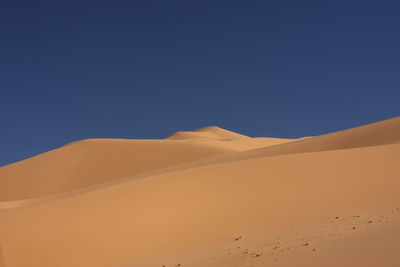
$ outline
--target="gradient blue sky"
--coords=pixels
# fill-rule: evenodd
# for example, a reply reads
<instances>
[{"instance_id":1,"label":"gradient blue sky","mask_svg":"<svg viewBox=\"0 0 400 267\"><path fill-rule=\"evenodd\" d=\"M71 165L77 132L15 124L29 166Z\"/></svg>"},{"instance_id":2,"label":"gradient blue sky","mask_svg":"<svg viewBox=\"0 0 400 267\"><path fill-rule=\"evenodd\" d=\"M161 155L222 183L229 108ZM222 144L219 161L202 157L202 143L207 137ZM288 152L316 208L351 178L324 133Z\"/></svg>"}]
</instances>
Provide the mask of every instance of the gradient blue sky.
<instances>
[{"instance_id":1,"label":"gradient blue sky","mask_svg":"<svg viewBox=\"0 0 400 267\"><path fill-rule=\"evenodd\" d=\"M178 130L189 130L209 125L215 125L252 136L293 137L322 134L400 115L400 5L398 1L287 1L283 0L261 1L150 1L16 1L4 0L0 5L0 109L1 120L0 143L0 165L11 163L57 147L75 140L87 138L163 138Z\"/></svg>"}]
</instances>

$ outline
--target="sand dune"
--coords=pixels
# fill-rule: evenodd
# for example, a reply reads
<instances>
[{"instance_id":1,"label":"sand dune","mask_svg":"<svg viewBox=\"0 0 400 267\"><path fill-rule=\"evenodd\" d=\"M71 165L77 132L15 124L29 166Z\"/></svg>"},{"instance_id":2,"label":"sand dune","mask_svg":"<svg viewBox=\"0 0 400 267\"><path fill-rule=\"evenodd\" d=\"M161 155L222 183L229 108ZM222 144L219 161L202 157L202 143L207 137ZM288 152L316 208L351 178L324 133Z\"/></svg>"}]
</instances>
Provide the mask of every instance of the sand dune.
<instances>
[{"instance_id":1,"label":"sand dune","mask_svg":"<svg viewBox=\"0 0 400 267\"><path fill-rule=\"evenodd\" d=\"M231 149L237 151L243 151L252 150L257 148L268 147L274 145L296 141L299 139L270 138L261 137L253 138L240 134L235 133L221 128L219 127L213 126L203 128L193 131L180 131L175 133L166 139L169 140L186 140L210 144L220 147Z\"/></svg>"},{"instance_id":2,"label":"sand dune","mask_svg":"<svg viewBox=\"0 0 400 267\"><path fill-rule=\"evenodd\" d=\"M394 118L354 128L319 136L295 139L285 142L279 143L275 143L276 145L263 148L249 150L238 153L234 153L227 155L223 155L196 161L195 162L186 164L187 167L200 166L225 162L261 157L275 156L279 155L299 153L317 152L322 151L344 149L390 144L400 143L400 117Z\"/></svg>"},{"instance_id":3,"label":"sand dune","mask_svg":"<svg viewBox=\"0 0 400 267\"><path fill-rule=\"evenodd\" d=\"M224 267L239 266L399 266L397 249L400 244L400 197L398 193L400 168L398 161L400 154L400 117L327 135L298 140L256 139L240 135L215 127L189 132L180 132L165 140L148 141L100 140L79 142L3 168L0 180L8 189L0 189L0 197L4 200L26 199L39 195L48 197L40 202L26 200L26 204L0 210L0 264L7 267L44 266L105 266L220 266ZM34 178L37 184L29 183L28 173L40 164L40 173ZM70 178L75 187L65 187ZM102 175L97 180L87 174ZM54 181L62 180L57 188ZM63 193L53 198L54 193ZM94 173L96 166L101 170Z\"/></svg>"},{"instance_id":4,"label":"sand dune","mask_svg":"<svg viewBox=\"0 0 400 267\"><path fill-rule=\"evenodd\" d=\"M207 127L196 131L208 136L207 138L187 138L186 134L180 135L181 131L164 140L135 140L113 139L91 139L74 142L65 146L23 161L0 168L0 201L11 201L45 196L79 189L119 179L165 168L212 156L274 145L280 143L294 141L290 139L268 138L252 138L225 130L217 127ZM178 141L173 136L181 136Z\"/></svg>"}]
</instances>

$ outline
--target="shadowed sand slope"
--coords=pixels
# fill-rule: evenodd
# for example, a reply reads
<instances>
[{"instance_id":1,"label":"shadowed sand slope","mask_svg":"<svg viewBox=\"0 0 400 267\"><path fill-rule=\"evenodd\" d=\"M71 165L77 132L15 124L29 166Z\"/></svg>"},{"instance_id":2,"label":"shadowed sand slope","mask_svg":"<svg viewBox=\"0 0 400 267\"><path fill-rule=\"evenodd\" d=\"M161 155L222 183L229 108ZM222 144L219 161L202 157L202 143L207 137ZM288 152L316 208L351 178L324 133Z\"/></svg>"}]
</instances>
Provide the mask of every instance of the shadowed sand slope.
<instances>
[{"instance_id":1,"label":"shadowed sand slope","mask_svg":"<svg viewBox=\"0 0 400 267\"><path fill-rule=\"evenodd\" d=\"M313 152L364 147L380 145L400 143L400 117L394 118L354 128L318 136L297 139L289 139L290 141L276 142L267 147L263 147L231 154L222 155L197 161L180 166L179 168L199 166L203 166L211 164L262 157L274 156L288 154Z\"/></svg>"},{"instance_id":2,"label":"shadowed sand slope","mask_svg":"<svg viewBox=\"0 0 400 267\"><path fill-rule=\"evenodd\" d=\"M234 150L213 145L191 142L182 142L158 140L123 140L91 139L72 143L66 146L14 164L0 168L0 201L30 198L58 193L107 182L127 176L140 174L149 171L163 168L196 159L224 153L229 153Z\"/></svg>"},{"instance_id":3,"label":"shadowed sand slope","mask_svg":"<svg viewBox=\"0 0 400 267\"><path fill-rule=\"evenodd\" d=\"M33 266L54 267L166 266L224 267L241 266L298 266L302 267L359 266L367 267L386 266L399 266L398 247L400 243L400 175L399 119L390 120L331 134L244 152L232 150L215 153L204 160L198 159L197 164L179 164L154 173L149 172L140 179L133 175L117 183L100 185L87 191L66 193L43 201L0 210L0 258L7 267L29 267ZM226 159L235 155L246 155L230 160ZM188 142L184 137L175 142ZM205 140L192 142L203 145Z\"/></svg>"}]
</instances>

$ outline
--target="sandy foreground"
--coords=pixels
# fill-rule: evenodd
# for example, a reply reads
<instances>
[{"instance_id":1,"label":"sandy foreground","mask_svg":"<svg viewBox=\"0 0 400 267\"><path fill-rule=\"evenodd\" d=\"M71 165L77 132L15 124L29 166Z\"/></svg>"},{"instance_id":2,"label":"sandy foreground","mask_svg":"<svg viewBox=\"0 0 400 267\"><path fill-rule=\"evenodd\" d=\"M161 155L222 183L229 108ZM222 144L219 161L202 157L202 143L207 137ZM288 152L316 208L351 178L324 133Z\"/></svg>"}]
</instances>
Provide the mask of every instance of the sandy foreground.
<instances>
[{"instance_id":1,"label":"sandy foreground","mask_svg":"<svg viewBox=\"0 0 400 267\"><path fill-rule=\"evenodd\" d=\"M400 116L388 120L320 136L295 139L253 138L216 127L208 127L188 132L178 132L163 140L88 139L76 142L34 157L0 168L0 267L170 267L175 266L214 267L287 266L314 267L347 266L355 267L400 266Z\"/></svg>"}]
</instances>

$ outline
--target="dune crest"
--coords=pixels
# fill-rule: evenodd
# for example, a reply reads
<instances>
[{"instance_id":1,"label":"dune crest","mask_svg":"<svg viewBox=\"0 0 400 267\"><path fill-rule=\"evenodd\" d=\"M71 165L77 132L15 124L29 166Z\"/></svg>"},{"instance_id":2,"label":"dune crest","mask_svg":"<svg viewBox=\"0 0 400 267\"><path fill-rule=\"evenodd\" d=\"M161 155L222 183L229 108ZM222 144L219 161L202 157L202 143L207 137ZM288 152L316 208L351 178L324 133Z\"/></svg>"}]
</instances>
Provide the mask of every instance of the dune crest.
<instances>
[{"instance_id":1,"label":"dune crest","mask_svg":"<svg viewBox=\"0 0 400 267\"><path fill-rule=\"evenodd\" d=\"M225 140L246 139L250 139L250 137L240 134L221 128L217 126L207 126L209 127L200 128L196 130L192 131L179 131L173 134L166 139L169 139L174 140L179 139L177 140L185 139L200 138L216 140L224 141Z\"/></svg>"},{"instance_id":2,"label":"dune crest","mask_svg":"<svg viewBox=\"0 0 400 267\"><path fill-rule=\"evenodd\" d=\"M187 163L187 167L201 166L211 164L216 164L230 161L251 159L259 157L266 157L283 155L287 154L304 153L357 148L400 143L400 117L396 117L390 119L340 131L318 136L313 136L304 138L294 139L284 142L279 142L267 147L260 147L245 151L241 151L227 155L220 155L210 158L201 159L192 163Z\"/></svg>"}]
</instances>

